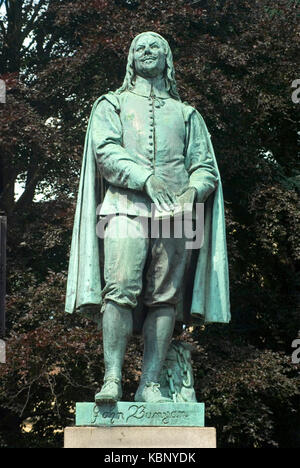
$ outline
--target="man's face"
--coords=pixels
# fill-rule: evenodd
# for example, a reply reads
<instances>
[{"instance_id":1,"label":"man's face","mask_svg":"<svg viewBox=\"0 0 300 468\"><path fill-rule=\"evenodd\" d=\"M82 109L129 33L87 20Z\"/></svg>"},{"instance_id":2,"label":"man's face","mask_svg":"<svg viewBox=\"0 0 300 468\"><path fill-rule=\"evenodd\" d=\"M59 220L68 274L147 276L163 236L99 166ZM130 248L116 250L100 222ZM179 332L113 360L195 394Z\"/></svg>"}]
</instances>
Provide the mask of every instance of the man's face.
<instances>
[{"instance_id":1,"label":"man's face","mask_svg":"<svg viewBox=\"0 0 300 468\"><path fill-rule=\"evenodd\" d=\"M134 59L135 67L137 74L142 76L151 78L156 77L162 75L165 69L166 65L166 56L164 46L160 39L150 34L145 34L139 38L135 46L134 55Z\"/></svg>"}]
</instances>

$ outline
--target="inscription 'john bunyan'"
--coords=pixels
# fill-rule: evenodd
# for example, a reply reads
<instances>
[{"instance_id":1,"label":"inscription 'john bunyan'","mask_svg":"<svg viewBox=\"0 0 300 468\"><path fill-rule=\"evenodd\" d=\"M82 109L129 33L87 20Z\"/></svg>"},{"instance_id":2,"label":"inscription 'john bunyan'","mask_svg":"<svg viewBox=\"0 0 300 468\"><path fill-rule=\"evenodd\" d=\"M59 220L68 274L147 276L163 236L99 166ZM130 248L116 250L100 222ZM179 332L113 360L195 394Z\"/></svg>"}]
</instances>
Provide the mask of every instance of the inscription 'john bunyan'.
<instances>
[{"instance_id":1,"label":"inscription 'john bunyan'","mask_svg":"<svg viewBox=\"0 0 300 468\"><path fill-rule=\"evenodd\" d=\"M97 421L97 418L102 418L105 420L109 420L110 424L118 423L122 422L128 423L129 421L140 420L138 421L147 420L155 420L160 419L163 424L168 424L177 420L183 420L189 417L189 414L185 411L181 410L165 411L152 411L147 409L145 405L138 405L134 404L129 407L127 412L124 415L124 412L109 410L101 412L101 407L95 405L93 413L94 413L94 425Z\"/></svg>"}]
</instances>

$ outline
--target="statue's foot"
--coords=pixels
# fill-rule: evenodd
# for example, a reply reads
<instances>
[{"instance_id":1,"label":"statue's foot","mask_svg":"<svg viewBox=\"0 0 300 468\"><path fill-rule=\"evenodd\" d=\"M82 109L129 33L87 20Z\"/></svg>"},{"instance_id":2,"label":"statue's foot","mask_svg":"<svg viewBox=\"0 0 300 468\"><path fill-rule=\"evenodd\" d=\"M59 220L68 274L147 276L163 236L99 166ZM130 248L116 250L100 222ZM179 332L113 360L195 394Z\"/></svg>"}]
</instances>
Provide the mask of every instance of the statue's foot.
<instances>
[{"instance_id":1,"label":"statue's foot","mask_svg":"<svg viewBox=\"0 0 300 468\"><path fill-rule=\"evenodd\" d=\"M160 385L157 383L151 382L147 382L144 384L140 385L140 386L137 391L134 398L136 402L160 403L163 403L172 402L172 400L168 398L163 397L160 390Z\"/></svg>"},{"instance_id":2,"label":"statue's foot","mask_svg":"<svg viewBox=\"0 0 300 468\"><path fill-rule=\"evenodd\" d=\"M112 377L106 378L100 392L95 395L95 400L96 404L105 403L115 403L121 400L122 396L122 392L121 383L120 379Z\"/></svg>"}]
</instances>

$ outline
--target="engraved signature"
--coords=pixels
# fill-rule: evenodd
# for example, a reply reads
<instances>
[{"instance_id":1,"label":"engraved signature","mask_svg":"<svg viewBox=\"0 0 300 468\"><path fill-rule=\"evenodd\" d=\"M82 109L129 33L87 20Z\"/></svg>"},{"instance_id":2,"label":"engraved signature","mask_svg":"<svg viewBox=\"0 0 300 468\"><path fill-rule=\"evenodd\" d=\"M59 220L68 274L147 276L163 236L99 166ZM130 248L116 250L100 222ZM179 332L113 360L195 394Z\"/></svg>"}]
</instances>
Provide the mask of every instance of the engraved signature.
<instances>
[{"instance_id":1,"label":"engraved signature","mask_svg":"<svg viewBox=\"0 0 300 468\"><path fill-rule=\"evenodd\" d=\"M104 411L102 412L100 407L96 404L93 409L93 418L91 422L92 424L96 424L98 418L109 419L111 424L113 424L118 420L123 420L124 416L123 412L118 412L111 410Z\"/></svg>"},{"instance_id":2,"label":"engraved signature","mask_svg":"<svg viewBox=\"0 0 300 468\"><path fill-rule=\"evenodd\" d=\"M111 409L103 410L100 406L95 405L93 409L93 418L90 424L96 424L98 419L108 419L111 425L124 421L127 423L131 420L149 420L154 422L158 420L162 422L162 424L168 424L175 420L183 420L189 417L189 415L186 411L182 410L164 411L155 411L147 409L147 405L136 404L132 404L128 409L124 416L124 413L119 411L115 411Z\"/></svg>"},{"instance_id":3,"label":"engraved signature","mask_svg":"<svg viewBox=\"0 0 300 468\"><path fill-rule=\"evenodd\" d=\"M168 424L172 420L188 418L189 414L184 411L179 410L169 411L155 411L147 410L145 405L131 405L128 409L129 414L126 419L126 423L131 419L139 419L137 420L146 419L151 419L151 420L160 418L163 424Z\"/></svg>"}]
</instances>

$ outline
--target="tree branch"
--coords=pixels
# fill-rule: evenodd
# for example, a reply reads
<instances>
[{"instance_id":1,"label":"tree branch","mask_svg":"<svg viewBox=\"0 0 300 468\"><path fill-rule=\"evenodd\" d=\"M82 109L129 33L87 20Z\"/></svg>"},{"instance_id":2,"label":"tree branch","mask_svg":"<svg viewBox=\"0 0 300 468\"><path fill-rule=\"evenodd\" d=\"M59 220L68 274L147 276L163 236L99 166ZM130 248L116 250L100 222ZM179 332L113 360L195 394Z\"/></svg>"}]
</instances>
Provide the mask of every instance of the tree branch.
<instances>
[{"instance_id":1,"label":"tree branch","mask_svg":"<svg viewBox=\"0 0 300 468\"><path fill-rule=\"evenodd\" d=\"M26 37L32 30L35 23L35 20L43 6L47 3L48 0L41 0L35 7L33 13L25 28L22 32L22 36L21 34L22 42Z\"/></svg>"},{"instance_id":2,"label":"tree branch","mask_svg":"<svg viewBox=\"0 0 300 468\"><path fill-rule=\"evenodd\" d=\"M35 194L35 190L40 178L40 169L36 167L36 170L29 169L28 171L28 175L24 192L23 193L15 204L15 208L18 209L22 208L23 209L25 205L30 204L33 200Z\"/></svg>"}]
</instances>

